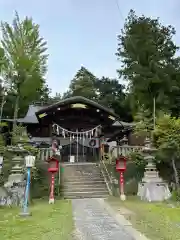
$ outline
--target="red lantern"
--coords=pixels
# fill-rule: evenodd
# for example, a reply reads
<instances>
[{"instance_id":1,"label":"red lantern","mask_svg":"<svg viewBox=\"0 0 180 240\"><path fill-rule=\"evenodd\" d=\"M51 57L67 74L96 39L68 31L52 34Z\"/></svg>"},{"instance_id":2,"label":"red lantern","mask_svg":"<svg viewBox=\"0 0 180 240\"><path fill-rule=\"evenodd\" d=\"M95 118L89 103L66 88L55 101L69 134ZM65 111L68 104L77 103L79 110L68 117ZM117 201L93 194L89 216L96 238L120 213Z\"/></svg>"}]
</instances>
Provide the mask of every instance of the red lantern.
<instances>
[{"instance_id":1,"label":"red lantern","mask_svg":"<svg viewBox=\"0 0 180 240\"><path fill-rule=\"evenodd\" d=\"M120 157L116 160L116 170L120 172L124 172L126 169L126 161L127 161L125 157L122 156Z\"/></svg>"},{"instance_id":2,"label":"red lantern","mask_svg":"<svg viewBox=\"0 0 180 240\"><path fill-rule=\"evenodd\" d=\"M127 159L124 157L123 156L119 157L116 161L116 172L117 170L120 174L119 184L120 192L120 197L122 201L123 199L123 202L126 198L124 192L124 178L123 174L126 169L126 163Z\"/></svg>"}]
</instances>

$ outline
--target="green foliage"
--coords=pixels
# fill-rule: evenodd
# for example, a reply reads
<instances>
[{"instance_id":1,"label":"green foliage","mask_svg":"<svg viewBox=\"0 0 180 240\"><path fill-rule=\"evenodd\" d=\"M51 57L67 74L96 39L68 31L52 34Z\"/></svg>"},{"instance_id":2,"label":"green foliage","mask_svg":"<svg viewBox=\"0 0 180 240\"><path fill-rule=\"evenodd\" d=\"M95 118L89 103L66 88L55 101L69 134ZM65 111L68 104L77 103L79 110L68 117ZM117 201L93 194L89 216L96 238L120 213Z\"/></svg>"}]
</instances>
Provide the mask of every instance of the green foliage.
<instances>
[{"instance_id":1,"label":"green foliage","mask_svg":"<svg viewBox=\"0 0 180 240\"><path fill-rule=\"evenodd\" d=\"M131 152L129 155L129 157L133 163L134 162L138 167L142 168L140 167L144 168L146 164L144 161L144 158L141 152L135 151L137 152Z\"/></svg>"},{"instance_id":2,"label":"green foliage","mask_svg":"<svg viewBox=\"0 0 180 240\"><path fill-rule=\"evenodd\" d=\"M69 91L64 95L64 97L75 96L81 96L89 98L87 99L95 100L96 98L95 84L96 78L93 74L84 67L81 67L78 71L75 76L71 82L69 87Z\"/></svg>"},{"instance_id":3,"label":"green foliage","mask_svg":"<svg viewBox=\"0 0 180 240\"><path fill-rule=\"evenodd\" d=\"M159 151L159 154L161 154L164 160L172 161L170 160L173 158L180 158L180 140L179 136L180 130L180 119L177 119L168 115L164 115L164 116L158 119L157 120L157 124L154 132L153 133L155 146L158 147Z\"/></svg>"},{"instance_id":4,"label":"green foliage","mask_svg":"<svg viewBox=\"0 0 180 240\"><path fill-rule=\"evenodd\" d=\"M127 100L127 96L124 91L126 89L125 88L122 84L121 85L117 79L112 79L105 77L100 78L102 79L96 79L96 85L95 83L96 88L97 96L96 98L98 102L99 103L109 108L114 110L121 118L121 120L126 121L132 121L132 118L129 103Z\"/></svg>"},{"instance_id":5,"label":"green foliage","mask_svg":"<svg viewBox=\"0 0 180 240\"><path fill-rule=\"evenodd\" d=\"M137 135L147 136L152 131L153 127L153 120L151 115L147 109L146 110L142 108L139 108L139 110L136 114L134 118L135 122L135 128L134 130Z\"/></svg>"},{"instance_id":6,"label":"green foliage","mask_svg":"<svg viewBox=\"0 0 180 240\"><path fill-rule=\"evenodd\" d=\"M4 186L3 185L6 181L8 178L10 171L10 170L12 166L12 162L10 160L12 156L11 155L7 150L6 146L5 145L4 138L2 134L0 134L0 155L3 156L3 169L1 174L0 175L0 186Z\"/></svg>"},{"instance_id":7,"label":"green foliage","mask_svg":"<svg viewBox=\"0 0 180 240\"><path fill-rule=\"evenodd\" d=\"M171 199L177 202L177 201L180 202L180 194L179 190L173 190L171 194L172 194Z\"/></svg>"},{"instance_id":8,"label":"green foliage","mask_svg":"<svg viewBox=\"0 0 180 240\"><path fill-rule=\"evenodd\" d=\"M49 98L48 102L49 104L53 104L58 102L62 100L62 98L61 94L56 92L55 96Z\"/></svg>"},{"instance_id":9,"label":"green foliage","mask_svg":"<svg viewBox=\"0 0 180 240\"><path fill-rule=\"evenodd\" d=\"M47 47L46 43L42 37L40 37L39 29L39 25L35 24L32 19L27 17L22 21L16 12L12 25L7 22L1 22L2 39L1 42L7 62L3 72L4 81L7 82L10 87L8 96L7 97L11 102L14 107L14 118L16 119L18 115L18 109L26 109L30 102L35 100L39 100L45 96L48 91L45 81L44 77L46 73L47 69L47 52L46 54Z\"/></svg>"},{"instance_id":10,"label":"green foliage","mask_svg":"<svg viewBox=\"0 0 180 240\"><path fill-rule=\"evenodd\" d=\"M132 178L125 182L125 195L130 196L137 195L138 189L138 180L134 177L132 175Z\"/></svg>"},{"instance_id":11,"label":"green foliage","mask_svg":"<svg viewBox=\"0 0 180 240\"><path fill-rule=\"evenodd\" d=\"M135 126L134 130L136 135L142 136L146 137L147 136L151 137L153 133L154 127L154 120L152 114L148 109L144 109L143 107L139 107L139 109L136 113L134 117ZM164 113L162 111L158 111L157 113L156 111L155 121L155 125L157 119L160 119L164 117Z\"/></svg>"},{"instance_id":12,"label":"green foliage","mask_svg":"<svg viewBox=\"0 0 180 240\"><path fill-rule=\"evenodd\" d=\"M164 115L164 116L158 119L157 121L157 125L153 133L154 141L155 145L158 149L157 155L156 159L160 162L164 162L168 164L169 164L169 168L172 169L173 173L172 176L171 181L174 181L176 186L176 190L180 191L179 190L180 187L179 182L179 165L178 163L180 159L180 141L179 137L180 127L180 119L178 119L174 118L169 115Z\"/></svg>"},{"instance_id":13,"label":"green foliage","mask_svg":"<svg viewBox=\"0 0 180 240\"><path fill-rule=\"evenodd\" d=\"M37 162L35 168L33 168L31 179L31 198L39 198L48 197L49 193L49 177L47 169L44 165Z\"/></svg>"},{"instance_id":14,"label":"green foliage","mask_svg":"<svg viewBox=\"0 0 180 240\"><path fill-rule=\"evenodd\" d=\"M88 70L84 67L80 67L82 68L78 71L73 79L70 84L69 89L65 94L64 92L63 98L67 98L73 96L82 96L95 101L113 110L118 114L119 114L122 120L127 121L132 121L132 118L129 103L127 99L127 96L124 91L124 86L116 79L112 79L105 77L100 78L100 79L95 76Z\"/></svg>"},{"instance_id":15,"label":"green foliage","mask_svg":"<svg viewBox=\"0 0 180 240\"><path fill-rule=\"evenodd\" d=\"M6 151L6 149L3 136L4 135L0 134L0 155L4 155Z\"/></svg>"},{"instance_id":16,"label":"green foliage","mask_svg":"<svg viewBox=\"0 0 180 240\"><path fill-rule=\"evenodd\" d=\"M124 86L123 85L119 83L117 79L112 79L105 77L100 78L102 79L97 79L96 82L96 87L98 94L98 100L101 104L106 106L110 108L114 107L112 106L115 101L124 101L125 97L125 93L123 92L124 88Z\"/></svg>"},{"instance_id":17,"label":"green foliage","mask_svg":"<svg viewBox=\"0 0 180 240\"><path fill-rule=\"evenodd\" d=\"M38 157L37 156L39 151L38 148L36 148L32 146L29 144L24 144L23 147L24 149L28 151L28 152L34 156Z\"/></svg>"},{"instance_id":18,"label":"green foliage","mask_svg":"<svg viewBox=\"0 0 180 240\"><path fill-rule=\"evenodd\" d=\"M153 104L153 98L156 98L156 109L162 109L166 110L171 109L170 102L171 102L172 92L176 89L177 94L179 87L177 89L177 82L180 71L179 70L179 58L174 57L178 48L172 40L176 30L171 26L166 27L161 24L158 19L154 19L144 16L137 16L133 10L131 10L125 22L124 27L121 33L118 37L118 48L116 54L123 64L119 71L118 69L119 75L129 82L128 89L131 95L131 100L133 103L133 108L137 108L137 106L144 106L144 109L148 109L152 114Z\"/></svg>"},{"instance_id":19,"label":"green foliage","mask_svg":"<svg viewBox=\"0 0 180 240\"><path fill-rule=\"evenodd\" d=\"M8 126L7 122L1 122L0 125L0 127L7 127Z\"/></svg>"},{"instance_id":20,"label":"green foliage","mask_svg":"<svg viewBox=\"0 0 180 240\"><path fill-rule=\"evenodd\" d=\"M19 125L17 126L15 126L12 133L12 144L15 145L19 143L23 143L23 144L27 142L28 141L28 137L26 127Z\"/></svg>"}]
</instances>

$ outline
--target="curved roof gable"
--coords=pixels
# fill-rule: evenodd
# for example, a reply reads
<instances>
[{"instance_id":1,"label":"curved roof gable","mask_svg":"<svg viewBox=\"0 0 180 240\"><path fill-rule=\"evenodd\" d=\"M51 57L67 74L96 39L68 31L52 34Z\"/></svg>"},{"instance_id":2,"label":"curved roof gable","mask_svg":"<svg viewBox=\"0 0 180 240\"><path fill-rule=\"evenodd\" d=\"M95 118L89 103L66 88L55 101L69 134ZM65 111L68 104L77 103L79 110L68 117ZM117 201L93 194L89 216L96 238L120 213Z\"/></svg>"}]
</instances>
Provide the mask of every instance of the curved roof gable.
<instances>
[{"instance_id":1,"label":"curved roof gable","mask_svg":"<svg viewBox=\"0 0 180 240\"><path fill-rule=\"evenodd\" d=\"M90 106L94 107L105 112L114 118L115 118L116 121L120 117L111 110L93 101L81 96L74 96L76 97L71 97L58 102L42 109L37 112L36 113L37 118L40 119L40 116L41 114L50 112L57 108L67 105L72 104L78 104L78 103L82 104L86 104Z\"/></svg>"}]
</instances>

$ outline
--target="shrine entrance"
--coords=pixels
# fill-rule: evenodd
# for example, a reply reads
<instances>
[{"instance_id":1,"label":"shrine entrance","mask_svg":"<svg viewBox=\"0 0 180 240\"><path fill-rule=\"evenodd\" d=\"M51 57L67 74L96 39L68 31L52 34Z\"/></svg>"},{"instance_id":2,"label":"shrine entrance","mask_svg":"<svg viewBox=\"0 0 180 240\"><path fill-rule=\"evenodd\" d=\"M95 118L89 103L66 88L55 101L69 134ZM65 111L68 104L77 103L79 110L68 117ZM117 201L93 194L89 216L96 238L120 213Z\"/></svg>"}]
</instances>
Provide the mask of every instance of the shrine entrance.
<instances>
[{"instance_id":1,"label":"shrine entrance","mask_svg":"<svg viewBox=\"0 0 180 240\"><path fill-rule=\"evenodd\" d=\"M99 147L95 147L87 146L84 140L84 143L83 140L80 139L76 140L69 139L69 144L62 146L61 154L64 162L72 162L70 163L77 162L97 162L99 159ZM99 141L99 139L96 140Z\"/></svg>"},{"instance_id":2,"label":"shrine entrance","mask_svg":"<svg viewBox=\"0 0 180 240\"><path fill-rule=\"evenodd\" d=\"M42 109L36 113L37 118L42 126L49 126L51 134L51 136L56 136L59 140L62 147L61 152L63 162L96 162L100 159L101 151L101 139L110 137L114 132L113 123L118 120L118 116L110 110L100 105L93 101L87 99L83 97L73 97L61 101L57 103Z\"/></svg>"}]
</instances>

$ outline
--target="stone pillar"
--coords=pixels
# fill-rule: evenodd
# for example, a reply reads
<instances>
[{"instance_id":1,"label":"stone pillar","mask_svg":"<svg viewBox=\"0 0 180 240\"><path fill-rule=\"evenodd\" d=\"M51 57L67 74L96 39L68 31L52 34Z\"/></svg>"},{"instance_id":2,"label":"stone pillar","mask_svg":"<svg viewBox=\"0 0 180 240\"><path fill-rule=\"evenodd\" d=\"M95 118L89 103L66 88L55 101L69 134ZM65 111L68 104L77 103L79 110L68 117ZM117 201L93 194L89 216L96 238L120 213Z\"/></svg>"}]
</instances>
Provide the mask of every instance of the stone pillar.
<instances>
[{"instance_id":1,"label":"stone pillar","mask_svg":"<svg viewBox=\"0 0 180 240\"><path fill-rule=\"evenodd\" d=\"M152 201L162 201L166 200L170 198L171 194L169 190L168 185L163 179L159 177L159 174L156 168L154 153L156 152L156 149L151 146L150 138L146 138L145 142L145 146L142 151L144 156L144 159L147 163L145 170L143 179L141 181L138 186L138 193L137 195L143 200L151 202Z\"/></svg>"}]
</instances>

